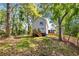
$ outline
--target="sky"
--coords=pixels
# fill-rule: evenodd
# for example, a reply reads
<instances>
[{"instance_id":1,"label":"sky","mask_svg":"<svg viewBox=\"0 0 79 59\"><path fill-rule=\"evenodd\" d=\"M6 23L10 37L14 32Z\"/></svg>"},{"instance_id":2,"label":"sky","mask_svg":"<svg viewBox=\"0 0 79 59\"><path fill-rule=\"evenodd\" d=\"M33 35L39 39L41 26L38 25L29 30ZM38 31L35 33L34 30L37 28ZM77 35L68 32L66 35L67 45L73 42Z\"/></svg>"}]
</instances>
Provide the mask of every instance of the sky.
<instances>
[{"instance_id":1,"label":"sky","mask_svg":"<svg viewBox=\"0 0 79 59\"><path fill-rule=\"evenodd\" d=\"M0 3L0 10L3 9L5 9L6 4L2 3Z\"/></svg>"}]
</instances>

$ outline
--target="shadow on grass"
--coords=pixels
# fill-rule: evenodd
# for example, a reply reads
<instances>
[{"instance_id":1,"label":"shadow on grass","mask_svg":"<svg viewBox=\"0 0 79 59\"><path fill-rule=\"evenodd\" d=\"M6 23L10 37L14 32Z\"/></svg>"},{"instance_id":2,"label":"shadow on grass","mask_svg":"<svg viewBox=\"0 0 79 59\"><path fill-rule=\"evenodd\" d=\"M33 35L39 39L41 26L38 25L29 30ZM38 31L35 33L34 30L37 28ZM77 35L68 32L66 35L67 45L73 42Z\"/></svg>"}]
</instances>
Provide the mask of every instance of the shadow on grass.
<instances>
[{"instance_id":1,"label":"shadow on grass","mask_svg":"<svg viewBox=\"0 0 79 59\"><path fill-rule=\"evenodd\" d=\"M33 36L26 36L28 35L24 36L22 35L20 36L14 36L15 39L22 38L33 38Z\"/></svg>"}]
</instances>

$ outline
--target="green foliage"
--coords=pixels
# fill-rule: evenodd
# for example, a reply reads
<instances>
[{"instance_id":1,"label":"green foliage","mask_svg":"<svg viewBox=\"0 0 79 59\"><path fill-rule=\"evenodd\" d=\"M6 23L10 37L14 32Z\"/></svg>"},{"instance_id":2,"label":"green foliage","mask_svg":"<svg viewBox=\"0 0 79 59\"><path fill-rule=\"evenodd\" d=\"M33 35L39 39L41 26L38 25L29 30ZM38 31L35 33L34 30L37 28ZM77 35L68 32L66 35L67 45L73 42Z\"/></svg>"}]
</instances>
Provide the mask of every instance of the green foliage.
<instances>
[{"instance_id":1,"label":"green foliage","mask_svg":"<svg viewBox=\"0 0 79 59\"><path fill-rule=\"evenodd\" d=\"M78 17L79 14L79 11L78 11L79 10L79 4L61 4L62 3L52 4L51 10L53 14L52 18L54 19L55 21L58 21L59 17L61 22L61 25L64 25L65 28L65 31L67 34L71 34L72 33L72 35L76 36L78 31L77 29L78 29L78 26L77 26L78 24L76 24L76 26L72 26L72 28L70 28L71 23L70 23L72 20L74 20L74 18ZM63 18L63 16L65 17ZM67 13L67 14L66 13ZM65 14L66 14L66 15ZM65 16L64 16L65 15Z\"/></svg>"},{"instance_id":2,"label":"green foliage","mask_svg":"<svg viewBox=\"0 0 79 59\"><path fill-rule=\"evenodd\" d=\"M4 24L3 23L5 19L6 14L4 10L0 10L0 24Z\"/></svg>"},{"instance_id":3,"label":"green foliage","mask_svg":"<svg viewBox=\"0 0 79 59\"><path fill-rule=\"evenodd\" d=\"M79 8L77 7L77 4L61 4L61 3L58 3L58 4L52 4L52 6L51 9L53 13L53 18L56 20L58 19L58 17L61 17L62 18L62 16L67 12L68 12L67 16L66 15L64 19L66 19L66 20L70 18L71 18L79 13L78 10ZM72 15L73 15L73 16ZM71 17L72 16L72 17ZM66 18L67 18L67 19Z\"/></svg>"},{"instance_id":4,"label":"green foliage","mask_svg":"<svg viewBox=\"0 0 79 59\"><path fill-rule=\"evenodd\" d=\"M0 10L0 35L1 35L5 34L4 30L6 29L1 25L4 25L6 15L6 11L4 10Z\"/></svg>"},{"instance_id":5,"label":"green foliage","mask_svg":"<svg viewBox=\"0 0 79 59\"><path fill-rule=\"evenodd\" d=\"M24 10L24 15L26 15L27 19L26 18L28 25L28 34L31 34L32 32L32 27L29 21L30 20L29 17L32 18L32 21L36 20L36 19L42 15L39 14L39 10L38 12L36 5L35 7L35 4L31 3L30 4L28 3L26 4L22 4L21 7L23 12Z\"/></svg>"},{"instance_id":6,"label":"green foliage","mask_svg":"<svg viewBox=\"0 0 79 59\"><path fill-rule=\"evenodd\" d=\"M79 39L79 33L78 31L77 36Z\"/></svg>"},{"instance_id":7,"label":"green foliage","mask_svg":"<svg viewBox=\"0 0 79 59\"><path fill-rule=\"evenodd\" d=\"M0 35L2 35L6 33L2 30L0 30Z\"/></svg>"},{"instance_id":8,"label":"green foliage","mask_svg":"<svg viewBox=\"0 0 79 59\"><path fill-rule=\"evenodd\" d=\"M28 3L26 4L22 4L23 8L23 10L24 10L26 15L29 16L34 17L32 16L36 17L40 17L42 15L39 14L39 10L38 12L36 5L35 7L35 4L31 3L30 4Z\"/></svg>"},{"instance_id":9,"label":"green foliage","mask_svg":"<svg viewBox=\"0 0 79 59\"><path fill-rule=\"evenodd\" d=\"M32 26L30 26L29 18L30 19L31 17L32 21L33 21L42 16L50 15L48 13L51 12L52 17L50 16L48 17L51 18L54 20L55 20L56 23L59 24L57 23L58 21L59 16L61 20L62 18L63 18L62 23L61 25L65 27L65 33L68 34L69 34L70 31L72 34L72 35L77 36L78 29L77 31L78 27L78 24L71 26L71 21L73 21L74 20L75 21L74 19L79 16L79 4L73 3L75 4L69 3L68 4L62 3L48 4L49 3L41 4L43 3L36 4L32 3L29 3L25 4L13 4L12 9L13 9L12 12L12 18L11 22L12 26L11 25L12 29L11 27L12 31L12 34L15 34L13 35L18 34L26 34L25 28L23 27L23 23L28 23L29 24L28 29L29 27L29 32L33 33L32 32ZM6 11L2 9L1 11L0 9L0 23L1 25L6 22L3 21L5 21L6 13ZM67 14L64 18L63 17L63 16L66 12Z\"/></svg>"}]
</instances>

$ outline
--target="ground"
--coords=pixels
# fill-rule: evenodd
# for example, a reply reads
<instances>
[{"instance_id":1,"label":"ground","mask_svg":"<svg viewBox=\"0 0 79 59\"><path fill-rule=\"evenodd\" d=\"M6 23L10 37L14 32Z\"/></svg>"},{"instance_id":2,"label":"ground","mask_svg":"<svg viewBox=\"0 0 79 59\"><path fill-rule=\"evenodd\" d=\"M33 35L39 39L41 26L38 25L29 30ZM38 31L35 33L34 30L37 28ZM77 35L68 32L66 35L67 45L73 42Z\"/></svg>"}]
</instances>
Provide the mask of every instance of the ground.
<instances>
[{"instance_id":1,"label":"ground","mask_svg":"<svg viewBox=\"0 0 79 59\"><path fill-rule=\"evenodd\" d=\"M0 40L0 55L3 56L1 55L5 56L9 55L7 56L13 56L11 55L15 56L19 55L17 56L32 56L30 55L37 56L56 56L67 55L65 56L76 55L74 56L79 55L79 47L77 47L65 42L57 40L57 38L55 38L56 36L40 37L32 37L28 36L22 37L13 37L13 36L9 38L4 38Z\"/></svg>"}]
</instances>

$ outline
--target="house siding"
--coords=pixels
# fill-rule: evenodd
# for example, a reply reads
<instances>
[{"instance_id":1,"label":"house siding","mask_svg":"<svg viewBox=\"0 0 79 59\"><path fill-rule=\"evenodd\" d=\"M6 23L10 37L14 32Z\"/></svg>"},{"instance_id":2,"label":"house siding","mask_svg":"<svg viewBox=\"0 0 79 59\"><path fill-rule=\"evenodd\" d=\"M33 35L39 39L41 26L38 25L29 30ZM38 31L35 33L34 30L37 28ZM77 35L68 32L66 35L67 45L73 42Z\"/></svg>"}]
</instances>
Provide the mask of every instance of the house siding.
<instances>
[{"instance_id":1,"label":"house siding","mask_svg":"<svg viewBox=\"0 0 79 59\"><path fill-rule=\"evenodd\" d=\"M33 29L39 29L42 33L46 33L46 24L45 20L41 19L39 19L34 22L33 23ZM40 24L41 21L43 24Z\"/></svg>"}]
</instances>

